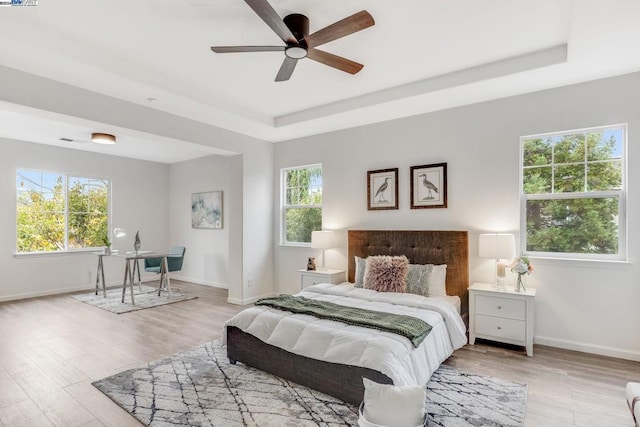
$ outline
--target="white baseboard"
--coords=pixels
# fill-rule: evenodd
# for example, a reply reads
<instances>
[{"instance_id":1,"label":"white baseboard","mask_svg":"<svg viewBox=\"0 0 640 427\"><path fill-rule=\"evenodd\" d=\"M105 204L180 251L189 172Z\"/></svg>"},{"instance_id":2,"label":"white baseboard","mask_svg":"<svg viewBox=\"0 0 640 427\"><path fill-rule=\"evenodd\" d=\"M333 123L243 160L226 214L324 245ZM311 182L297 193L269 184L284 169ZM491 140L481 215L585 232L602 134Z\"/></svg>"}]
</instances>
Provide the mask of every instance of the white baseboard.
<instances>
[{"instance_id":1,"label":"white baseboard","mask_svg":"<svg viewBox=\"0 0 640 427\"><path fill-rule=\"evenodd\" d=\"M236 305L247 305L255 303L258 299L268 297L270 297L276 295L272 293L270 294L243 299L231 298L230 296L227 300L228 303Z\"/></svg>"},{"instance_id":2,"label":"white baseboard","mask_svg":"<svg viewBox=\"0 0 640 427\"><path fill-rule=\"evenodd\" d=\"M90 290L95 289L95 284L93 285L87 285L71 287L64 288L50 289L40 291L36 291L17 294L0 296L0 302L18 300L39 297L72 292L82 291L86 291Z\"/></svg>"},{"instance_id":3,"label":"white baseboard","mask_svg":"<svg viewBox=\"0 0 640 427\"><path fill-rule=\"evenodd\" d=\"M90 284L63 288L50 289L9 295L0 295L0 302L10 301L40 297L82 291L89 291L95 289L95 283ZM191 278L182 277L177 275L171 275L170 277L175 279L193 283L225 289L229 289L226 285L213 282L198 280ZM148 275L140 278L142 283L155 281L159 280L159 276ZM108 281L105 285L109 288L122 286L122 281ZM253 302L248 302L244 304L249 304Z\"/></svg>"},{"instance_id":4,"label":"white baseboard","mask_svg":"<svg viewBox=\"0 0 640 427\"><path fill-rule=\"evenodd\" d=\"M95 283L91 284L71 287L51 289L8 295L0 295L0 302L10 301L55 295L73 292L84 291L91 291L95 289ZM112 281L106 283L107 288L122 287L122 281ZM143 283L156 280L152 277L146 277L141 280Z\"/></svg>"},{"instance_id":5,"label":"white baseboard","mask_svg":"<svg viewBox=\"0 0 640 427\"><path fill-rule=\"evenodd\" d=\"M561 340L547 337L535 336L534 339L534 343L547 346L588 353L611 357L635 361L640 361L640 352L631 351L610 347L565 340Z\"/></svg>"},{"instance_id":6,"label":"white baseboard","mask_svg":"<svg viewBox=\"0 0 640 427\"><path fill-rule=\"evenodd\" d=\"M183 276L177 274L171 273L169 278L183 281L201 285L213 287L223 289L228 289L228 285L211 281L204 280Z\"/></svg>"}]
</instances>

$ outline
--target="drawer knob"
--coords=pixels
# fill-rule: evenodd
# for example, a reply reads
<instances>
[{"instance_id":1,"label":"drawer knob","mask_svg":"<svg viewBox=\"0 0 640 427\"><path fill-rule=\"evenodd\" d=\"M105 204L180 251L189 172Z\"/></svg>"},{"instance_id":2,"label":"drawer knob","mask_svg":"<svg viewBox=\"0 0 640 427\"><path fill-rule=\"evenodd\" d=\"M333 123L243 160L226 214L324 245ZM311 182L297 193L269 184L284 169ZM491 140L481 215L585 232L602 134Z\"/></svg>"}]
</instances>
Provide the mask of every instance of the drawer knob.
<instances>
[{"instance_id":1,"label":"drawer knob","mask_svg":"<svg viewBox=\"0 0 640 427\"><path fill-rule=\"evenodd\" d=\"M501 330L501 326L498 326L497 329L500 330Z\"/></svg>"},{"instance_id":2,"label":"drawer knob","mask_svg":"<svg viewBox=\"0 0 640 427\"><path fill-rule=\"evenodd\" d=\"M502 307L500 306L496 307L500 310Z\"/></svg>"}]
</instances>

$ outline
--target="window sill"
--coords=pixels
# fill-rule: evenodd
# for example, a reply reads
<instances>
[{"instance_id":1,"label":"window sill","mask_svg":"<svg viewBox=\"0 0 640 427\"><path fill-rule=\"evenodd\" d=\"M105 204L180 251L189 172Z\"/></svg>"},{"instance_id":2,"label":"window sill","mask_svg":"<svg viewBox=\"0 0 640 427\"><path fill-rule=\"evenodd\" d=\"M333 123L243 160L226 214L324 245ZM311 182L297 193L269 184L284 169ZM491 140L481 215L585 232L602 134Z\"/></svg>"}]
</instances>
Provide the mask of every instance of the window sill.
<instances>
[{"instance_id":1,"label":"window sill","mask_svg":"<svg viewBox=\"0 0 640 427\"><path fill-rule=\"evenodd\" d=\"M294 247L307 248L311 248L311 244L309 243L295 243L289 242L287 243L280 243L280 245L278 246L285 247Z\"/></svg>"},{"instance_id":2,"label":"window sill","mask_svg":"<svg viewBox=\"0 0 640 427\"><path fill-rule=\"evenodd\" d=\"M630 267L634 264L627 260L622 260L590 259L568 258L555 258L539 256L539 257L530 255L528 256L531 260L535 260L534 265L544 265L568 267L583 268L612 269L625 269Z\"/></svg>"},{"instance_id":3,"label":"window sill","mask_svg":"<svg viewBox=\"0 0 640 427\"><path fill-rule=\"evenodd\" d=\"M59 257L80 255L93 254L104 250L104 248L96 247L98 248L91 248L72 250L65 251L47 252L32 252L14 253L13 256L15 258L27 258L50 257Z\"/></svg>"}]
</instances>

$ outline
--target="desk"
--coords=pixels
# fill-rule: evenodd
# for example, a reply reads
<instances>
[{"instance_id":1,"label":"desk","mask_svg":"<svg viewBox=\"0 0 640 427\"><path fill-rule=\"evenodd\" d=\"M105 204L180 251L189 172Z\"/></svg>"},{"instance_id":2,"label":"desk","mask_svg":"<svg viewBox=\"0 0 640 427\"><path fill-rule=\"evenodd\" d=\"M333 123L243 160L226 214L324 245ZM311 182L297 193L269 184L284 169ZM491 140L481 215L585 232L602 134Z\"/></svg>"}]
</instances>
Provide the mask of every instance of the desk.
<instances>
[{"instance_id":1,"label":"desk","mask_svg":"<svg viewBox=\"0 0 640 427\"><path fill-rule=\"evenodd\" d=\"M137 252L118 254L114 254L115 256L124 258L126 263L124 275L122 295L122 303L124 303L126 292L127 282L130 284L131 302L135 306L133 287L134 276L137 268L138 276L140 273L139 260L142 260L152 258L161 258L160 281L158 292L158 296L160 296L161 292L165 286L170 298L171 294L170 281L168 273L168 266L167 257L170 255L166 253L152 252L145 251L143 252Z\"/></svg>"},{"instance_id":2,"label":"desk","mask_svg":"<svg viewBox=\"0 0 640 427\"><path fill-rule=\"evenodd\" d=\"M119 255L117 251L114 251L109 253L99 252L94 252L95 255L98 256L98 263L96 273L96 282L95 295L97 295L99 290L100 284L102 285L103 295L106 299L106 286L104 274L104 266L103 257L107 257ZM136 260L134 265L133 272L134 277L137 269L138 283L139 288L141 291L141 275L139 263L139 260Z\"/></svg>"},{"instance_id":3,"label":"desk","mask_svg":"<svg viewBox=\"0 0 640 427\"><path fill-rule=\"evenodd\" d=\"M162 290L166 289L171 297L171 292L167 258L168 254L150 251L142 251L138 252L130 252L120 253L114 252L107 254L100 252L93 253L98 256L98 264L96 278L96 286L95 293L97 296L101 282L103 291L103 295L106 299L106 285L104 275L104 269L103 258L109 256L121 258L125 259L125 268L123 284L122 303L124 303L126 292L126 287L128 283L130 284L131 296L131 303L135 305L133 290L133 286L134 278L137 271L138 285L141 290L141 283L140 260L151 258L161 258L160 283L158 290L158 296L160 296Z\"/></svg>"}]
</instances>

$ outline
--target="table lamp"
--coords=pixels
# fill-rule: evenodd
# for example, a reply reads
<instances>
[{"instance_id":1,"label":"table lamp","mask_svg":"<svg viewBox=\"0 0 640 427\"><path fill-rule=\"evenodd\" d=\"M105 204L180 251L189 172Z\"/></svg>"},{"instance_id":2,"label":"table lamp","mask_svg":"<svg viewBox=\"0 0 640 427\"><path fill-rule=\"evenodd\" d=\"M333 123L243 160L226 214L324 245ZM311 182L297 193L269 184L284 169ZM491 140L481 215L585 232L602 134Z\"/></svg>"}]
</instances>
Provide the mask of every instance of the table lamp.
<instances>
[{"instance_id":1,"label":"table lamp","mask_svg":"<svg viewBox=\"0 0 640 427\"><path fill-rule=\"evenodd\" d=\"M311 247L315 249L322 249L322 262L320 270L326 270L325 263L325 249L329 249L334 247L334 232L330 231L312 231L311 240Z\"/></svg>"},{"instance_id":2,"label":"table lamp","mask_svg":"<svg viewBox=\"0 0 640 427\"><path fill-rule=\"evenodd\" d=\"M122 237L126 236L126 229L125 229L121 227L114 227L113 232L113 236L116 238L122 238Z\"/></svg>"},{"instance_id":3,"label":"table lamp","mask_svg":"<svg viewBox=\"0 0 640 427\"><path fill-rule=\"evenodd\" d=\"M516 256L515 247L515 239L513 234L497 234L481 234L479 237L479 256L485 258L492 258L496 260L496 278L494 284L497 289L504 289L504 282L506 265L501 261L504 259L510 259Z\"/></svg>"}]
</instances>

